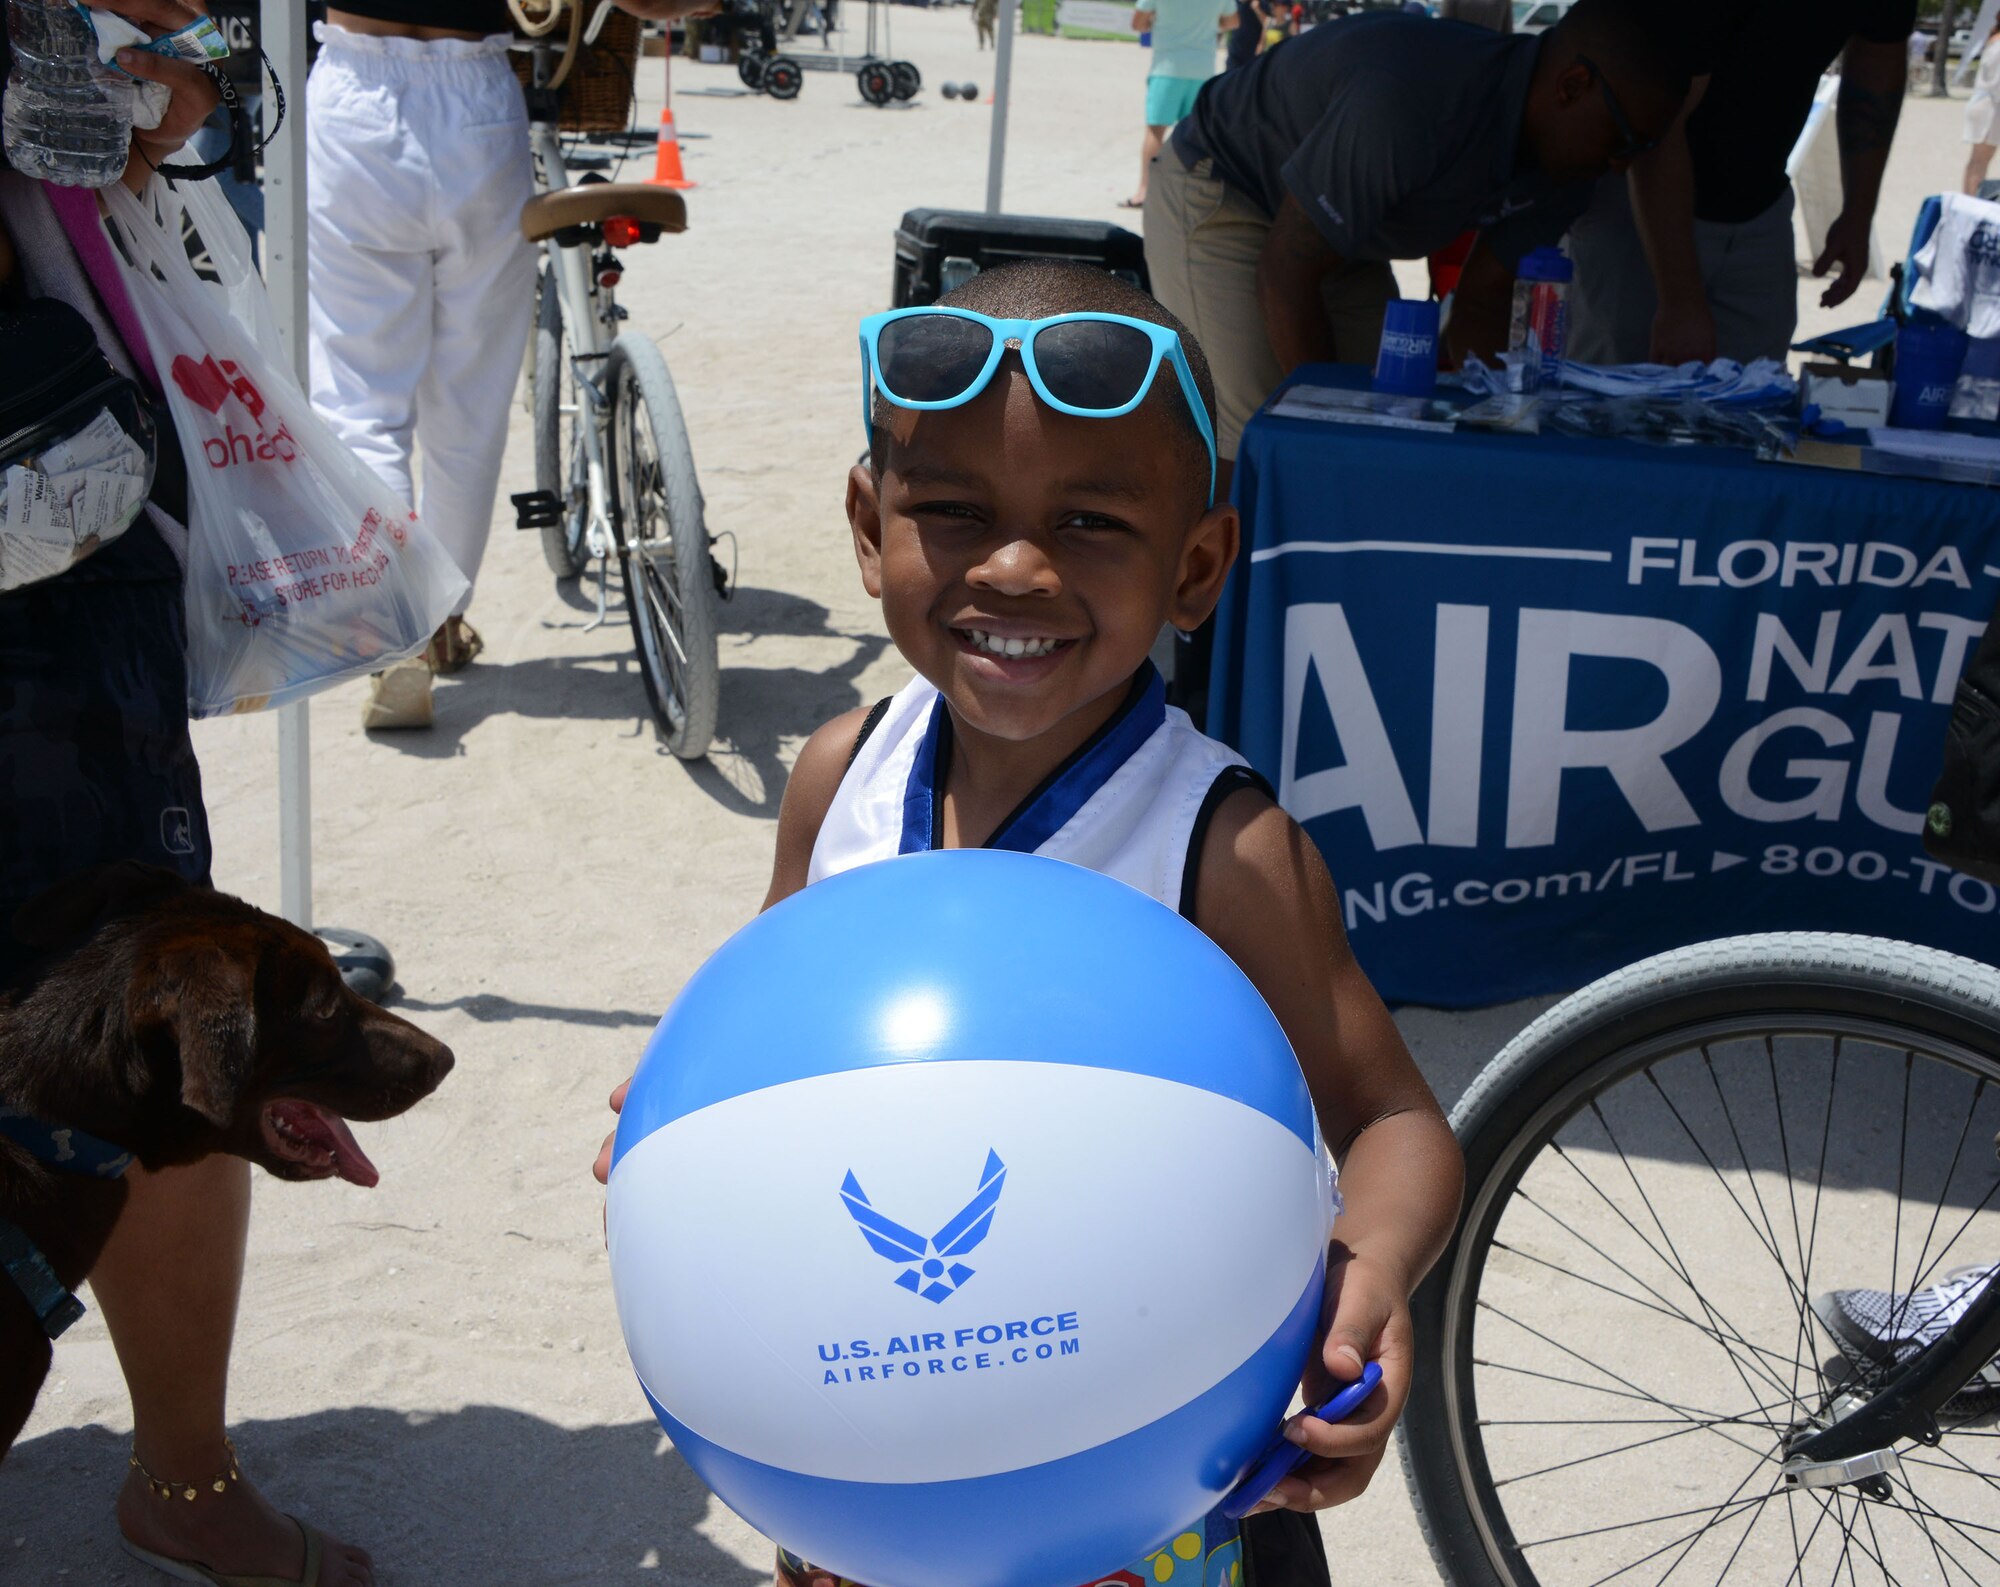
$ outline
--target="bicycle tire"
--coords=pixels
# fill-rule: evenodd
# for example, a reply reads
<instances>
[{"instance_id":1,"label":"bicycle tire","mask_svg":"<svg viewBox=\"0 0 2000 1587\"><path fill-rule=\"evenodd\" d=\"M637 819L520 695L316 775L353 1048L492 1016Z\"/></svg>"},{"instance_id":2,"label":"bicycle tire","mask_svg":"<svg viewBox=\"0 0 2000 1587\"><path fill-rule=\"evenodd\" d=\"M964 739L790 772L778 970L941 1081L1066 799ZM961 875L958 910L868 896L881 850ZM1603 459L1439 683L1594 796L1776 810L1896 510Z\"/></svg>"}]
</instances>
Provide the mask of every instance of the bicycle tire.
<instances>
[{"instance_id":1,"label":"bicycle tire","mask_svg":"<svg viewBox=\"0 0 2000 1587\"><path fill-rule=\"evenodd\" d=\"M559 581L576 578L590 561L574 474L576 439L576 396L573 371L569 367L559 291L554 278L545 267L538 281L532 407L536 489L554 494L564 505L560 522L538 530L546 562ZM566 393L570 399L570 423L565 433L560 410Z\"/></svg>"},{"instance_id":2,"label":"bicycle tire","mask_svg":"<svg viewBox=\"0 0 2000 1587\"><path fill-rule=\"evenodd\" d=\"M1830 1140L1843 1041L1864 1053L1882 1046L1882 1033L1902 1033L1906 1077L1919 1051L1944 1053L1980 1078L1972 1094L1976 1111L1987 1082L2000 1083L2000 971L1936 950L1864 937L1783 933L1721 940L1676 950L1622 969L1573 995L1530 1024L1480 1074L1451 1114L1466 1156L1466 1210L1452 1241L1411 1302L1418 1340L1411 1395L1399 1431L1399 1453L1423 1534L1441 1576L1456 1587L1560 1587L1549 1564L1532 1562L1514 1524L1500 1488L1569 1468L1566 1483L1601 1522L1615 1513L1600 1484L1580 1482L1595 1456L1496 1479L1487 1444L1497 1426L1477 1392L1496 1366L1479 1311L1494 1309L1480 1294L1491 1254L1523 1267L1521 1252L1495 1239L1524 1178L1559 1131L1624 1080L1647 1078L1666 1053L1699 1051L1714 1071L1703 1032L1749 1029L1762 1020L1795 1034L1834 1038L1834 1073L1827 1083L1826 1126ZM1687 1472L1669 1461L1659 1492L1686 1496ZM1809 1253L1799 1287L1802 1305L1814 1286ZM1777 1098L1780 1051L1766 1045ZM1959 1162L1955 1154L1939 1193L1941 1209ZM1601 1556L1577 1580L1607 1577ZM1941 1575L1956 1584L1966 1567L1946 1568L1938 1554ZM1800 1318L1800 1339L1810 1347L1819 1340ZM1828 1147L1822 1140L1818 1168L1824 1189ZM1754 1510L1737 1552L1760 1524ZM1899 1173L1896 1232L1904 1228ZM1905 1078L1903 1130L1909 1127L1909 1089ZM1618 1579L1651 1581L1660 1569L1653 1570ZM1564 1544L1590 1535L1581 1531L1551 1539ZM1621 1457L1642 1448L1636 1443L1607 1452ZM1786 1256L1782 1236L1765 1255ZM1742 1038L1709 1035L1711 1047ZM1820 1204L1812 1203L1816 1249ZM1535 1267L1531 1277L1562 1290Z\"/></svg>"},{"instance_id":3,"label":"bicycle tire","mask_svg":"<svg viewBox=\"0 0 2000 1587\"><path fill-rule=\"evenodd\" d=\"M714 737L720 707L713 562L691 447L677 395L662 353L647 337L629 331L615 341L606 372L612 419L608 428L607 471L622 581L648 702L660 740L680 759L701 759ZM665 527L664 546L647 530Z\"/></svg>"}]
</instances>

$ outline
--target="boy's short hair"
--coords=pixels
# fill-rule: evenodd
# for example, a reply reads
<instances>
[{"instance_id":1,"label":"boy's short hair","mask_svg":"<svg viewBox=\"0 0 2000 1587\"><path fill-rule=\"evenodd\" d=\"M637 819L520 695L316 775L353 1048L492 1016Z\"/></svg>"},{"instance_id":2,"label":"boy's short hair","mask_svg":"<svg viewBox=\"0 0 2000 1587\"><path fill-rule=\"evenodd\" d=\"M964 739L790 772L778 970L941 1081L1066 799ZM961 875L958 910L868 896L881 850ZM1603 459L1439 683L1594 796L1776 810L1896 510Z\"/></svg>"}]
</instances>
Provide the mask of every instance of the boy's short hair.
<instances>
[{"instance_id":1,"label":"boy's short hair","mask_svg":"<svg viewBox=\"0 0 2000 1587\"><path fill-rule=\"evenodd\" d=\"M1002 319L1039 319L1077 312L1116 313L1164 327L1177 333L1212 430L1215 412L1214 384L1206 355L1190 331L1148 292L1108 272L1076 261L1039 259L1012 262L983 270L937 300L939 306L960 308ZM1210 455L1175 374L1162 360L1142 408L1157 408L1174 416L1177 446L1204 501L1208 495ZM877 393L871 407L870 466L879 479L890 404Z\"/></svg>"}]
</instances>

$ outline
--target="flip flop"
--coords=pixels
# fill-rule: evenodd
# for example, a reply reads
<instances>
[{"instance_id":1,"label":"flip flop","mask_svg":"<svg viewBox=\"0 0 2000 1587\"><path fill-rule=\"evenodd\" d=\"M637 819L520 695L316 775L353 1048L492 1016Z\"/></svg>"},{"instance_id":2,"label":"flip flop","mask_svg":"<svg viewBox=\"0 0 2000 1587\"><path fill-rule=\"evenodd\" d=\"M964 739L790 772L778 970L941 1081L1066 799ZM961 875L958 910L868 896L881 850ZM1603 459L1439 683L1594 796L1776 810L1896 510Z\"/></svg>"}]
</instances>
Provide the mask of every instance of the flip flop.
<instances>
[{"instance_id":1,"label":"flip flop","mask_svg":"<svg viewBox=\"0 0 2000 1587\"><path fill-rule=\"evenodd\" d=\"M128 1555L178 1581L216 1587L317 1587L324 1548L324 1538L316 1529L294 1517L287 1516L301 1532L305 1543L305 1556L301 1575L295 1578L255 1575L227 1575L197 1563L172 1559L140 1547L120 1533L119 1540Z\"/></svg>"},{"instance_id":2,"label":"flip flop","mask_svg":"<svg viewBox=\"0 0 2000 1587\"><path fill-rule=\"evenodd\" d=\"M1128 198L1119 202L1118 207L1127 210L1143 210L1145 206L1144 201Z\"/></svg>"}]
</instances>

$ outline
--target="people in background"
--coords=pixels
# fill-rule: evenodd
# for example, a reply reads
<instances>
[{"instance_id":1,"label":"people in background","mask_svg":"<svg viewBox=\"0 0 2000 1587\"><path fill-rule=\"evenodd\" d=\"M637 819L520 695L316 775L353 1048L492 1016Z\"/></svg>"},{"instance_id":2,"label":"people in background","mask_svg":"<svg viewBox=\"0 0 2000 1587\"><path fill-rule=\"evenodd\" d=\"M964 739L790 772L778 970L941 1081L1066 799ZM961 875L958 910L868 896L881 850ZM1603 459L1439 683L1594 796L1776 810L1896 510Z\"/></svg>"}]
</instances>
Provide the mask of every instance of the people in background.
<instances>
[{"instance_id":1,"label":"people in background","mask_svg":"<svg viewBox=\"0 0 2000 1587\"><path fill-rule=\"evenodd\" d=\"M1193 326L1216 370L1220 455L1233 460L1243 423L1289 370L1312 360L1373 361L1385 305L1395 291L1389 260L1422 258L1475 226L1482 237L1466 264L1446 333L1454 351L1493 354L1506 344L1514 264L1529 249L1555 242L1588 202L1592 183L1607 170L1620 169L1665 134L1686 96L1690 70L1678 13L1647 0L1582 0L1557 27L1539 36L1502 36L1482 28L1393 14L1362 15L1323 25L1245 68L1211 80L1155 165L1146 211L1146 252L1153 289L1170 310Z\"/></svg>"},{"instance_id":2,"label":"people in background","mask_svg":"<svg viewBox=\"0 0 2000 1587\"><path fill-rule=\"evenodd\" d=\"M1227 38L1224 67L1226 72L1247 65L1255 60L1261 47L1263 22L1262 14L1255 0L1236 0L1234 11L1234 26Z\"/></svg>"},{"instance_id":3,"label":"people in background","mask_svg":"<svg viewBox=\"0 0 2000 1587\"><path fill-rule=\"evenodd\" d=\"M476 579L488 535L512 395L531 316L535 258L519 231L519 213L532 188L525 103L505 51L513 26L505 0L341 0L317 31L323 45L306 90L310 388L314 406L343 440L408 500L418 501L411 473L414 450L424 453L420 513L471 581ZM432 675L468 666L482 646L460 611L443 624L425 654L376 676L364 709L364 725L376 729L430 726ZM626 11L659 19L714 10L714 0L615 0Z\"/></svg>"},{"instance_id":4,"label":"people in background","mask_svg":"<svg viewBox=\"0 0 2000 1587\"><path fill-rule=\"evenodd\" d=\"M1136 32L1152 34L1152 62L1146 86L1140 179L1135 193L1120 206L1137 210L1145 205L1150 170L1171 128L1188 113L1202 85L1215 74L1218 37L1222 30L1235 24L1234 10L1218 14L1218 0L1155 0L1152 5L1134 11L1131 24Z\"/></svg>"},{"instance_id":5,"label":"people in background","mask_svg":"<svg viewBox=\"0 0 2000 1587\"><path fill-rule=\"evenodd\" d=\"M1798 291L1788 159L1810 115L1823 72L1838 61L1842 76L1834 115L1844 198L1814 264L1815 277L1833 276L1820 300L1829 307L1850 298L1866 274L1873 217L1907 82L1906 43L1914 24L1915 0L1715 0L1705 11L1677 7L1707 58L1680 120L1655 152L1635 164L1627 182L1604 183L1570 238L1576 274L1570 301L1569 355L1593 363L1785 357L1798 321Z\"/></svg>"},{"instance_id":6,"label":"people in background","mask_svg":"<svg viewBox=\"0 0 2000 1587\"><path fill-rule=\"evenodd\" d=\"M1996 123L2000 123L2000 21L1981 48L1973 90L1965 109L1964 138L1970 149L1962 186L1964 194L1975 196L1986 178L1995 152Z\"/></svg>"}]
</instances>

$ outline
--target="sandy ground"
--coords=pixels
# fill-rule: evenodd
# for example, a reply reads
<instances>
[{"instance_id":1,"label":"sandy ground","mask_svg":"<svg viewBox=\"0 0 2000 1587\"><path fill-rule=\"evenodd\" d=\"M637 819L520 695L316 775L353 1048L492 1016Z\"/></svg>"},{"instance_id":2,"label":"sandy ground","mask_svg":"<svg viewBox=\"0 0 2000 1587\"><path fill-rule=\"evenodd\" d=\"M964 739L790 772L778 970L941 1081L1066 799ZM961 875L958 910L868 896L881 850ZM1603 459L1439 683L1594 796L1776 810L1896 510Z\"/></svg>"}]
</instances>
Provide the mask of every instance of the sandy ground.
<instances>
[{"instance_id":1,"label":"sandy ground","mask_svg":"<svg viewBox=\"0 0 2000 1587\"><path fill-rule=\"evenodd\" d=\"M608 1122L602 1102L687 974L758 905L785 771L805 735L828 716L894 690L906 676L854 574L840 507L844 471L857 449L853 323L888 302L893 227L908 207L980 207L991 111L938 96L943 80L993 79L966 13L892 8L897 53L920 64L928 87L908 108L863 106L848 75L813 75L791 105L739 94L732 69L674 63L675 102L691 176L690 232L631 258L621 298L674 367L715 529L734 536L740 589L722 615L722 739L705 764L680 764L654 745L622 615L593 633L582 596L553 586L535 541L498 517L474 613L489 649L468 676L440 685L435 731L369 741L358 731L359 688L336 689L313 709L317 916L381 935L398 955L402 1009L454 1046L459 1068L438 1096L406 1119L362 1132L385 1177L376 1191L260 1182L230 1403L243 1460L279 1502L374 1550L384 1583L490 1587L661 1580L743 1587L766 1577L769 1546L707 1494L657 1433L631 1380L613 1314L589 1160ZM20 1583L150 1581L115 1548L108 1514L131 1422L108 1340L94 1315L65 1339L36 1414L0 1481L0 1579ZM1110 219L1133 181L1145 57L1130 47L1023 38L1018 47L1007 208ZM275 722L259 716L199 728L221 887L277 905ZM1432 1573L1392 1464L1369 1494L1325 1523L1344 1579L1423 1583ZM1914 100L1905 112L1880 223L1894 257L1922 194L1956 186L1960 105ZM1402 1027L1447 1102L1538 1005L1459 1015L1409 1011ZM502 495L533 482L527 423L514 411ZM1880 289L1868 287L1862 313L1806 314L1819 329L1872 315ZM644 66L641 116L657 115L661 64Z\"/></svg>"}]
</instances>

